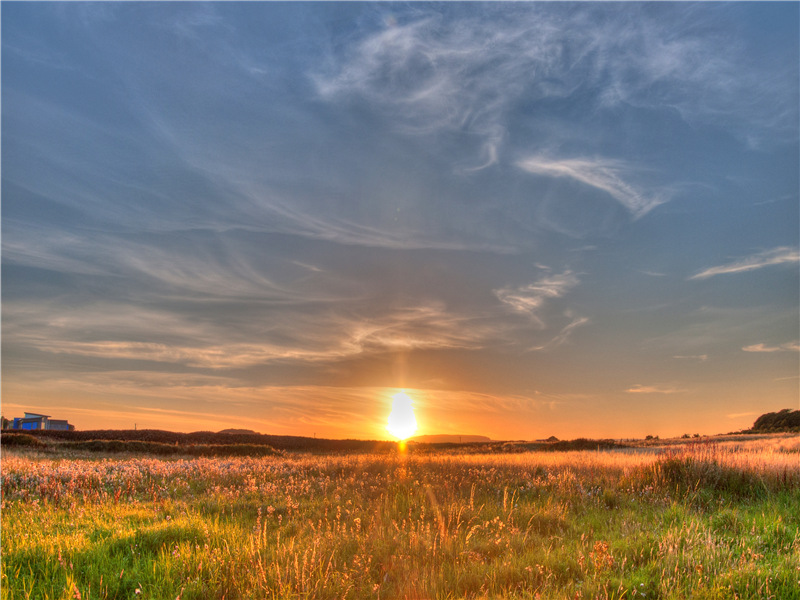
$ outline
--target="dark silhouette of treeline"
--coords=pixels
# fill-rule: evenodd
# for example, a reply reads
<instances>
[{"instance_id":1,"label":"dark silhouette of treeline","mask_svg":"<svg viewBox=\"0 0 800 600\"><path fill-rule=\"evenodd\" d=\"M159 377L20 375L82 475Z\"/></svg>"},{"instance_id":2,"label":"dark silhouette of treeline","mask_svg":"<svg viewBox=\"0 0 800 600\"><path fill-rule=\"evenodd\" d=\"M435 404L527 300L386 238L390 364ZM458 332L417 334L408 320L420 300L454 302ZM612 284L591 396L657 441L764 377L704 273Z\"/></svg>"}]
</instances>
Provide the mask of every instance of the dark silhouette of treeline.
<instances>
[{"instance_id":1,"label":"dark silhouette of treeline","mask_svg":"<svg viewBox=\"0 0 800 600\"><path fill-rule=\"evenodd\" d=\"M96 430L64 431L36 430L23 432L40 438L56 441L82 442L99 441L148 442L186 447L198 445L209 446L251 445L256 446L268 446L276 450L332 452L385 452L396 451L397 446L395 442L355 440L339 440L293 436L270 435L255 433L218 433L207 431L184 433L150 429L138 429L136 430Z\"/></svg>"},{"instance_id":2,"label":"dark silhouette of treeline","mask_svg":"<svg viewBox=\"0 0 800 600\"><path fill-rule=\"evenodd\" d=\"M757 418L750 431L754 433L764 433L787 432L800 431L800 410L792 410L787 408L779 411L766 413Z\"/></svg>"},{"instance_id":3,"label":"dark silhouette of treeline","mask_svg":"<svg viewBox=\"0 0 800 600\"><path fill-rule=\"evenodd\" d=\"M596 440L581 438L569 441L553 439L533 442L511 441L421 443L409 442L402 446L392 441L357 440L349 439L344 440L260 434L253 432L213 432L205 431L186 433L146 429L142 430L28 431L23 433L3 431L6 444L46 447L60 446L71 449L98 452L140 452L163 455L178 454L203 455L265 455L287 451L319 453L392 453L402 451L425 454L431 452L510 453L537 451L595 450L630 447L615 440Z\"/></svg>"}]
</instances>

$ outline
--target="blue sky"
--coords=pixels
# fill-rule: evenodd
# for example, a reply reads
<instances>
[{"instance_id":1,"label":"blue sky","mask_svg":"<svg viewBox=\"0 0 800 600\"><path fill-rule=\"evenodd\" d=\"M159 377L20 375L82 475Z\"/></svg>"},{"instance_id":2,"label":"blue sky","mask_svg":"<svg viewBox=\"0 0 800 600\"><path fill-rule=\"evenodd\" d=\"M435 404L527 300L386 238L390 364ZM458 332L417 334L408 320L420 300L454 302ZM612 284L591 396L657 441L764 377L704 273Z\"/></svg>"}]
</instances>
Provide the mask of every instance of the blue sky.
<instances>
[{"instance_id":1,"label":"blue sky","mask_svg":"<svg viewBox=\"0 0 800 600\"><path fill-rule=\"evenodd\" d=\"M2 9L2 338L3 414L34 410L67 418L83 429L105 426L188 430L245 427L268 433L383 438L393 392L404 388L413 400L421 433L477 433L500 439L722 432L747 427L760 413L798 405L799 389L798 164L798 3L74 3L4 3Z\"/></svg>"}]
</instances>

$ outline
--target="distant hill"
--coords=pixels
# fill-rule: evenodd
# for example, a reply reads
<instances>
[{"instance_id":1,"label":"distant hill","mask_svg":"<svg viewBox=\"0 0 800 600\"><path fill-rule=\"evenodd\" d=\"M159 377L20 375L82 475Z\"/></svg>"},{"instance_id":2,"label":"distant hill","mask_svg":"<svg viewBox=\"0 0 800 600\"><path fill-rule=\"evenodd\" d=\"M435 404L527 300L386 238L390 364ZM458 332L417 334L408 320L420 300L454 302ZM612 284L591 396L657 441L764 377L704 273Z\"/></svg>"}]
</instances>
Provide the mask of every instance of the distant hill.
<instances>
[{"instance_id":1,"label":"distant hill","mask_svg":"<svg viewBox=\"0 0 800 600\"><path fill-rule=\"evenodd\" d=\"M420 443L484 443L492 441L489 437L477 435L448 435L441 434L437 435L424 435L412 437L409 441Z\"/></svg>"},{"instance_id":2,"label":"distant hill","mask_svg":"<svg viewBox=\"0 0 800 600\"><path fill-rule=\"evenodd\" d=\"M258 435L258 433L252 430L246 429L234 429L230 428L229 429L225 429L218 432L218 433L223 434L249 435Z\"/></svg>"},{"instance_id":3,"label":"distant hill","mask_svg":"<svg viewBox=\"0 0 800 600\"><path fill-rule=\"evenodd\" d=\"M784 409L778 412L765 413L758 417L750 431L754 433L762 433L800 430L800 410Z\"/></svg>"}]
</instances>

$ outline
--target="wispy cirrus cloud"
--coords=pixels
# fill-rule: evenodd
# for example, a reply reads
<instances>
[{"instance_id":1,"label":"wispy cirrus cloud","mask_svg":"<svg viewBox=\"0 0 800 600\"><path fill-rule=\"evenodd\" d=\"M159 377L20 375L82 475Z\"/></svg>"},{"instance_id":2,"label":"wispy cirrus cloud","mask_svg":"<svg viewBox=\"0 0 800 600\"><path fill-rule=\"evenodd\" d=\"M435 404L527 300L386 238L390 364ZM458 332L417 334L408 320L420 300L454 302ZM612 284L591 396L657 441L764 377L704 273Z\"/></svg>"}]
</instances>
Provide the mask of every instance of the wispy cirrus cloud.
<instances>
[{"instance_id":1,"label":"wispy cirrus cloud","mask_svg":"<svg viewBox=\"0 0 800 600\"><path fill-rule=\"evenodd\" d=\"M586 317L579 317L572 314L571 311L567 311L566 316L572 319L567 325L562 328L557 335L543 345L531 347L530 350L545 350L559 346L565 343L576 329L589 323L590 323L590 319Z\"/></svg>"},{"instance_id":2,"label":"wispy cirrus cloud","mask_svg":"<svg viewBox=\"0 0 800 600\"><path fill-rule=\"evenodd\" d=\"M744 351L754 353L767 353L784 352L788 351L793 352L800 352L800 342L796 341L789 342L776 346L771 346L764 343L760 343L746 346L741 349Z\"/></svg>"},{"instance_id":3,"label":"wispy cirrus cloud","mask_svg":"<svg viewBox=\"0 0 800 600\"><path fill-rule=\"evenodd\" d=\"M606 159L588 159L584 158L556 160L539 156L535 156L518 161L517 166L526 171L533 174L572 179L607 193L626 208L636 218L641 217L657 206L667 201L668 197L665 192L646 192L625 180L627 174L632 171L631 167L622 161Z\"/></svg>"},{"instance_id":4,"label":"wispy cirrus cloud","mask_svg":"<svg viewBox=\"0 0 800 600\"><path fill-rule=\"evenodd\" d=\"M467 170L481 169L496 163L499 146L505 134L504 114L511 100L521 93L524 69L528 61L513 57L512 50L520 50L520 31L509 32L504 25L500 29L481 27L475 19L450 20L434 12L400 24L395 19L384 29L366 32L363 38L346 50L342 56L333 57L331 69L312 75L321 97L332 101L365 100L372 108L392 116L396 129L412 134L427 134L463 130L480 136L482 148L477 162L466 166ZM502 68L492 71L487 68L496 60L502 60ZM501 89L497 85L501 80L504 84Z\"/></svg>"},{"instance_id":5,"label":"wispy cirrus cloud","mask_svg":"<svg viewBox=\"0 0 800 600\"><path fill-rule=\"evenodd\" d=\"M563 273L551 275L540 279L533 283L521 286L511 287L506 287L494 290L495 296L510 309L515 312L526 314L539 325L543 327L544 323L540 313L545 304L549 300L561 297L569 290L578 285L579 280L570 270Z\"/></svg>"},{"instance_id":6,"label":"wispy cirrus cloud","mask_svg":"<svg viewBox=\"0 0 800 600\"><path fill-rule=\"evenodd\" d=\"M698 355L674 355L673 358L683 360L694 360L702 362L706 361L709 357L708 354L700 354Z\"/></svg>"},{"instance_id":7,"label":"wispy cirrus cloud","mask_svg":"<svg viewBox=\"0 0 800 600\"><path fill-rule=\"evenodd\" d=\"M637 384L626 390L627 393L656 394L672 394L685 393L687 390L670 386L650 385L645 385Z\"/></svg>"},{"instance_id":8,"label":"wispy cirrus cloud","mask_svg":"<svg viewBox=\"0 0 800 600\"><path fill-rule=\"evenodd\" d=\"M565 343L576 329L589 323L589 318L577 315L571 310L567 310L556 318L545 317L548 303L562 297L579 284L579 278L569 270L559 274L549 274L530 284L519 286L510 286L494 290L495 295L507 309L514 313L522 314L529 318L538 329L547 329L552 326L554 321L562 320L564 316L569 320L550 340L527 347L529 351L536 351L545 350L557 347Z\"/></svg>"},{"instance_id":9,"label":"wispy cirrus cloud","mask_svg":"<svg viewBox=\"0 0 800 600\"><path fill-rule=\"evenodd\" d=\"M735 413L727 414L726 417L730 419L738 419L742 418L755 416L759 414L760 413L754 412L744 412L742 413Z\"/></svg>"},{"instance_id":10,"label":"wispy cirrus cloud","mask_svg":"<svg viewBox=\"0 0 800 600\"><path fill-rule=\"evenodd\" d=\"M510 115L517 102L568 97L578 90L592 90L596 108L613 108L623 104L678 110L687 120L706 122L741 121L741 128L788 129L796 125L796 111L792 107L791 80L780 86L780 77L767 78L756 68L747 69L739 58L746 50L727 39L722 53L719 34L714 31L712 14L700 15L691 9L651 10L647 7L630 7L636 18L608 19L605 7L587 5L575 10L552 5L530 4L496 12L493 7L455 17L421 9L386 21L380 29L363 28L345 49L331 55L325 66L311 76L322 98L336 101L359 99L396 118L397 126L415 133L464 131L481 136L482 167L495 163L507 138ZM747 89L765 92L775 87L780 88L781 108L776 114L750 99Z\"/></svg>"},{"instance_id":11,"label":"wispy cirrus cloud","mask_svg":"<svg viewBox=\"0 0 800 600\"><path fill-rule=\"evenodd\" d=\"M782 265L797 264L800 260L800 253L796 247L784 246L764 251L748 257L726 264L708 268L697 273L688 278L691 280L701 280L720 275L733 274L747 272L771 266Z\"/></svg>"},{"instance_id":12,"label":"wispy cirrus cloud","mask_svg":"<svg viewBox=\"0 0 800 600\"><path fill-rule=\"evenodd\" d=\"M766 331L790 331L797 328L797 307L779 311L760 306L753 307L703 306L690 312L669 332L650 339L646 342L646 347L663 349L675 358L708 356L710 361L712 356L719 357L719 351L724 350L727 354L732 347L738 351L742 346L741 340L756 339Z\"/></svg>"},{"instance_id":13,"label":"wispy cirrus cloud","mask_svg":"<svg viewBox=\"0 0 800 600\"><path fill-rule=\"evenodd\" d=\"M121 7L118 18L91 32L92 53L112 58L83 66L92 79L122 81L125 100L111 111L137 124L127 130L97 117L98 112L25 95L9 86L4 93L4 139L38 156L25 180L44 196L108 222L152 230L245 228L376 247L480 249L507 252L530 246L530 235L509 235L520 222L532 230L543 225L535 210L522 216L505 204L488 200L497 193L481 188L465 203L463 187L451 193L448 186L489 167L555 147L552 158L527 165L549 176L570 179L610 195L636 219L671 198L667 187L649 182L630 163L611 158L606 144L589 141L583 132L598 113L634 104L709 122L759 123L761 131L776 127L752 116L767 111L746 92L783 80L735 60L744 49L716 44L710 16L701 27L696 10L631 7L636 16L622 18L612 9L589 4L567 8L545 2L514 5L464 6L455 11L419 5L392 9L392 18L361 17L343 32L332 26L303 29L312 39L283 40L274 47L236 27L243 14L223 6L159 7L139 32L154 26L153 43L134 46L127 25L140 17ZM3 42L25 51L72 56L52 41L29 44L13 35ZM183 47L181 68L152 69L147 66L173 51L176 38ZM585 110L560 113L551 101L581 95ZM429 159L450 167L448 175L425 172ZM298 23L320 24L301 9L291 10ZM564 149L590 147L593 160ZM4 177L20 182L20 175L4 163ZM174 181L192 184L190 190L175 191ZM315 95L315 102L292 94L298 90ZM781 107L797 105L780 92ZM57 16L69 25L69 12ZM385 203L403 210L383 210ZM447 224L436 218L447 213Z\"/></svg>"},{"instance_id":14,"label":"wispy cirrus cloud","mask_svg":"<svg viewBox=\"0 0 800 600\"><path fill-rule=\"evenodd\" d=\"M303 365L330 363L346 359L390 352L422 350L477 349L503 335L503 325L474 316L450 311L440 303L390 307L378 314L355 314L338 307L309 311L280 311L270 319L262 315L260 323L230 321L226 323L192 319L164 308L136 308L108 302L90 308L61 306L56 310L46 311L47 303L6 304L5 311L10 323L5 332L5 343L10 347L35 349L41 353L71 355L107 361L136 360L170 365L171 369L200 368L222 371L276 363ZM86 334L86 323L92 323L92 334Z\"/></svg>"}]
</instances>

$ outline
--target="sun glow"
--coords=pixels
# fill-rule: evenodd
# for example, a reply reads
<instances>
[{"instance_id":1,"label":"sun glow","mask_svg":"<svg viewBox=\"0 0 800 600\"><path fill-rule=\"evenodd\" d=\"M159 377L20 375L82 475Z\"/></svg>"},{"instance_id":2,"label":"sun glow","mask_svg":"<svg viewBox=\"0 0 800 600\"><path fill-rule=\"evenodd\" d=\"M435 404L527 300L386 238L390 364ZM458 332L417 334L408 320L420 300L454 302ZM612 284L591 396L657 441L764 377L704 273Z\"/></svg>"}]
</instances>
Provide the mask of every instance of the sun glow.
<instances>
[{"instance_id":1,"label":"sun glow","mask_svg":"<svg viewBox=\"0 0 800 600\"><path fill-rule=\"evenodd\" d=\"M405 440L417 431L417 424L412 405L412 399L404 392L399 392L393 396L392 410L388 418L387 430L394 436L400 440Z\"/></svg>"}]
</instances>

